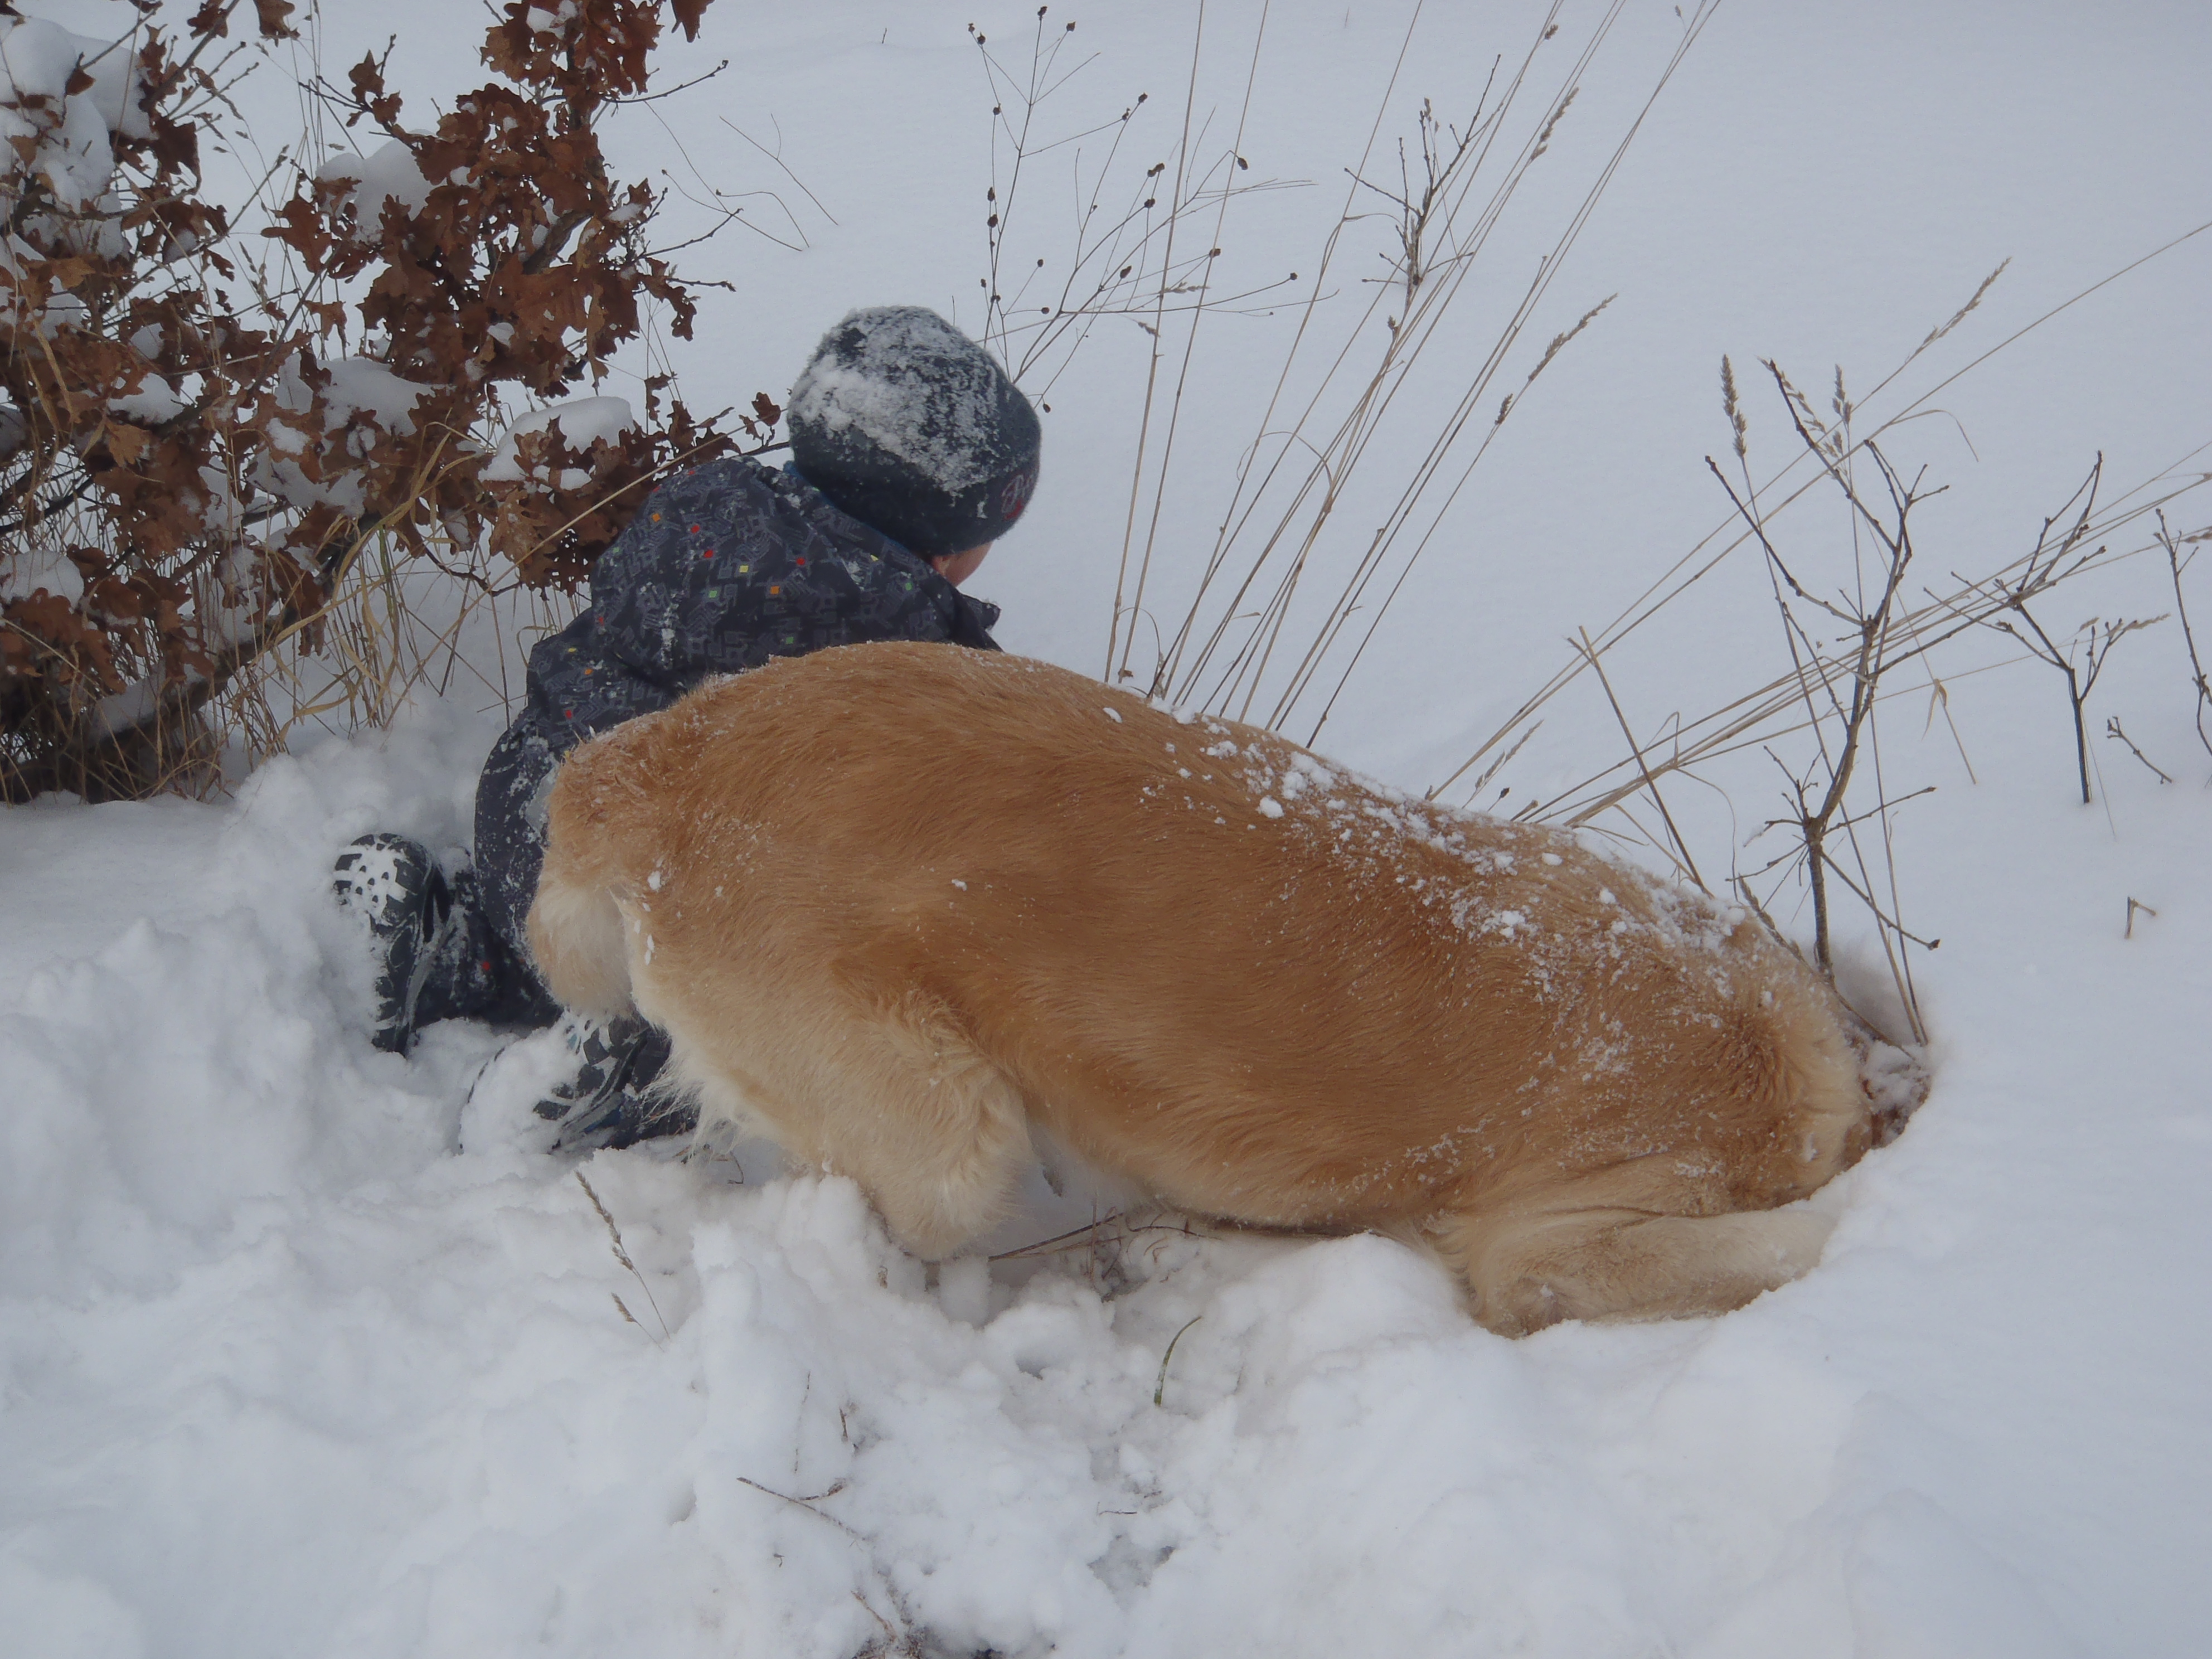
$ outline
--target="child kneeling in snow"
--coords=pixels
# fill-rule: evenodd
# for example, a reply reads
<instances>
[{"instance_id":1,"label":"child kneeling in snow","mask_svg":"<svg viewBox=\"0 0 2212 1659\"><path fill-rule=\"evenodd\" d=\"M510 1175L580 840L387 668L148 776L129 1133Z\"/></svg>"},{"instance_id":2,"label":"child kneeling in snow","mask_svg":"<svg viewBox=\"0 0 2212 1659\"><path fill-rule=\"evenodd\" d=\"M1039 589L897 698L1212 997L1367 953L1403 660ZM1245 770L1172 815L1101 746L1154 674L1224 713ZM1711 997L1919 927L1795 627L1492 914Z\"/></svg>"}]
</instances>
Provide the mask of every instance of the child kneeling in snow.
<instances>
[{"instance_id":1,"label":"child kneeling in snow","mask_svg":"<svg viewBox=\"0 0 2212 1659\"><path fill-rule=\"evenodd\" d=\"M445 868L418 842L386 832L357 839L337 860L337 896L366 925L379 954L374 1042L404 1053L419 1026L456 1016L542 1026L562 1017L531 967L523 932L543 860L545 799L559 760L586 738L635 715L668 707L705 678L838 645L888 640L943 641L990 651L997 608L955 591L1024 510L1036 483L1041 430L1028 401L985 351L933 313L913 307L856 310L825 336L789 395L792 465L777 471L741 457L709 462L664 481L592 569L586 610L529 653L526 708L491 750L477 785L474 858ZM668 1053L665 1036L633 1018L569 1027L580 1070L537 1109L563 1121L562 1144L615 1146L691 1127L690 1110L648 1091Z\"/></svg>"}]
</instances>

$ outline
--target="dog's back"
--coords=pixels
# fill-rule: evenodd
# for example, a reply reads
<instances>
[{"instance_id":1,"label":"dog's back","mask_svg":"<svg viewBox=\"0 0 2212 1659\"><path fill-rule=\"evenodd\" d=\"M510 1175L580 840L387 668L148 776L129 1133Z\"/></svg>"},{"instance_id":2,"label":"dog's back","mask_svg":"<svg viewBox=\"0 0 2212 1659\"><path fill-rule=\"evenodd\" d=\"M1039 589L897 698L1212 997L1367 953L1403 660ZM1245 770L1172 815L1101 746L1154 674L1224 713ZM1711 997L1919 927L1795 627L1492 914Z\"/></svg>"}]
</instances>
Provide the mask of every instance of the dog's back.
<instances>
[{"instance_id":1,"label":"dog's back","mask_svg":"<svg viewBox=\"0 0 2212 1659\"><path fill-rule=\"evenodd\" d=\"M1384 797L1284 739L1231 722L1182 720L1061 669L944 646L880 645L830 651L722 681L580 749L557 781L532 946L562 1000L605 1009L629 997L668 1031L707 1111L761 1123L794 1152L854 1175L913 1247L947 1251L994 1220L1015 1181L1032 1116L1091 1161L1193 1211L1274 1225L1382 1229L1432 1243L1467 1277L1486 1323L1520 1330L1564 1315L1677 1312L1731 1305L1808 1266L1819 1241L1801 1218L1755 1215L1812 1191L1869 1144L1868 1109L1831 994L1756 925L1593 854L1570 836Z\"/></svg>"}]
</instances>

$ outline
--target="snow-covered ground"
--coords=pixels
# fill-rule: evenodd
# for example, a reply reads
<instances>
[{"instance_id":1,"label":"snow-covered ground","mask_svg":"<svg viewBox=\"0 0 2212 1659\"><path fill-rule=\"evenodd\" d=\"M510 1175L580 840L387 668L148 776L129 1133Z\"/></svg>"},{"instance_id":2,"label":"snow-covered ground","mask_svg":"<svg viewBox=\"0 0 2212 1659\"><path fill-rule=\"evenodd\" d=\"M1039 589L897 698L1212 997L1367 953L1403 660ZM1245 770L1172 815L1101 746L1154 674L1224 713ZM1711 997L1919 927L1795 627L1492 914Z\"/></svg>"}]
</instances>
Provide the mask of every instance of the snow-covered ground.
<instances>
[{"instance_id":1,"label":"snow-covered ground","mask_svg":"<svg viewBox=\"0 0 2212 1659\"><path fill-rule=\"evenodd\" d=\"M2212 1351L2201 1278L2212 1260L2212 796L2172 623L2124 642L2092 699L2178 780L2167 786L2100 737L2098 805L2078 805L2064 692L2052 670L1971 652L1889 722L1891 793L1936 785L1896 817L1908 923L1943 945L1917 959L1936 1083L1910 1131L1838 1183L1838 1231L1813 1274L1725 1319L1495 1338L1468 1322L1437 1268L1393 1244L1133 1234L1115 1249L926 1270L890 1247L849 1183L658 1146L574 1160L547 1154L528 1107L545 1046L447 1024L405 1060L369 1048L360 974L328 899L331 854L370 827L459 842L498 710L425 701L387 732L304 742L216 802L9 808L0 825L0 1650L27 1656L599 1653L1044 1655L2185 1656L2212 1629ZM1891 413L2094 282L2212 217L2212 15L2199 5L1763 7L1728 0L1657 104L1514 362L1614 293L1502 431L1329 724L1320 746L1407 788L1441 779L1569 653L1727 516L1701 458L1726 452L1717 362L1776 356L1809 387L1873 386L2011 255L1990 297L1887 394ZM729 280L685 365L696 404L782 391L817 332L854 303L924 302L977 324L990 99L963 24L1018 44L1035 11L855 3L772 10L723 0L669 69L732 67L689 98L632 112L625 167L697 167L727 189L780 189L809 246L725 235L690 267ZM2097 292L1943 390L1890 447L1952 489L1922 510L1922 568L1978 574L2024 550L2100 450L2115 496L2212 440L2212 232ZM1094 338L1053 397L1042 494L973 588L1006 605L1009 647L1097 670L1127 508L1143 337L1126 323ZM1256 174L1316 182L1240 204L1224 260L1308 270L1401 45L1407 7L1275 3L1243 143ZM1612 660L1645 731L1773 678L1784 647L1759 568L1738 556ZM1208 320L1170 491L1167 617L1205 548L1284 337L1282 314ZM1680 26L1670 4L1632 5L1523 198L1467 307L1518 299L1536 250L1628 123ZM1133 2L1073 15L1094 62L1056 107L1180 114L1196 7ZM1423 95L1455 118L1539 12L1429 0L1386 118L1393 139ZM401 31L392 83L447 96L473 75L442 4L331 7L328 62ZM1498 781L1540 795L1616 756L1611 714L1567 701ZM1771 767L1752 755L1674 798L1717 865L1774 809ZM2163 561L2139 556L2051 603L2052 623L2172 610ZM1258 9L1209 6L1200 105L1234 119ZM1038 1188L1005 1249L1085 1219ZM1787 459L1772 398L1750 402L1754 461ZM781 149L819 208L719 120ZM1842 520L1804 510L1800 546L1833 552ZM1377 489L1403 477L1390 444L1361 463ZM1410 393L1408 443L1449 392ZM114 7L46 8L85 33ZM2212 520L2203 493L2171 509L2178 529Z\"/></svg>"}]
</instances>

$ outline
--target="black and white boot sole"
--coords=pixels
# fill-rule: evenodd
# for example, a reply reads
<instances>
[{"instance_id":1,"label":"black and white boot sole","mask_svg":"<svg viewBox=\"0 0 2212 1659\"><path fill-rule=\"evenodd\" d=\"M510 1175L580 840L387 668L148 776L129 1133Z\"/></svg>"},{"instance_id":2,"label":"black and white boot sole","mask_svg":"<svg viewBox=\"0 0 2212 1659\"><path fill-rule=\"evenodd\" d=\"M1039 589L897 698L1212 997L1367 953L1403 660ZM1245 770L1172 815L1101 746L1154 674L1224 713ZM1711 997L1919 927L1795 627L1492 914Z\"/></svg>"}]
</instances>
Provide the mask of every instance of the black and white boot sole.
<instances>
[{"instance_id":1,"label":"black and white boot sole","mask_svg":"<svg viewBox=\"0 0 2212 1659\"><path fill-rule=\"evenodd\" d=\"M376 957L374 1046L388 1052L405 1054L414 1037L416 1006L432 965L432 945L452 902L445 877L428 849L408 838L388 831L360 836L340 854L334 866L333 889L340 908L362 925Z\"/></svg>"},{"instance_id":2,"label":"black and white boot sole","mask_svg":"<svg viewBox=\"0 0 2212 1659\"><path fill-rule=\"evenodd\" d=\"M667 1034L635 1017L601 1022L571 1014L564 1018L561 1030L579 1065L574 1076L550 1091L534 1108L538 1115L561 1123L553 1150L617 1149L651 1138L689 1133L697 1126L695 1104L665 1087L661 1076L670 1054Z\"/></svg>"}]
</instances>

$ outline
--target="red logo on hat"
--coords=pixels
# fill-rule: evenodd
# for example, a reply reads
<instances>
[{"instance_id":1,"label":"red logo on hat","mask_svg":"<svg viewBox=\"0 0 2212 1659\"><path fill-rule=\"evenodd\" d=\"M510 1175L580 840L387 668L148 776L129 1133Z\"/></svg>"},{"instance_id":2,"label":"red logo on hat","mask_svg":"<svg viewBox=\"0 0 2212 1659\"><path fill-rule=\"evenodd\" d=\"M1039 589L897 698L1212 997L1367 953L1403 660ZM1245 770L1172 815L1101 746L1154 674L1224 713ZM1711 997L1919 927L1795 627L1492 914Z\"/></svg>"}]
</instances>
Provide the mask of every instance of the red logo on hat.
<instances>
[{"instance_id":1,"label":"red logo on hat","mask_svg":"<svg viewBox=\"0 0 2212 1659\"><path fill-rule=\"evenodd\" d=\"M1024 510L1036 480L1036 472L1030 468L1015 473L1000 489L997 515L1010 526L1019 518Z\"/></svg>"}]
</instances>

